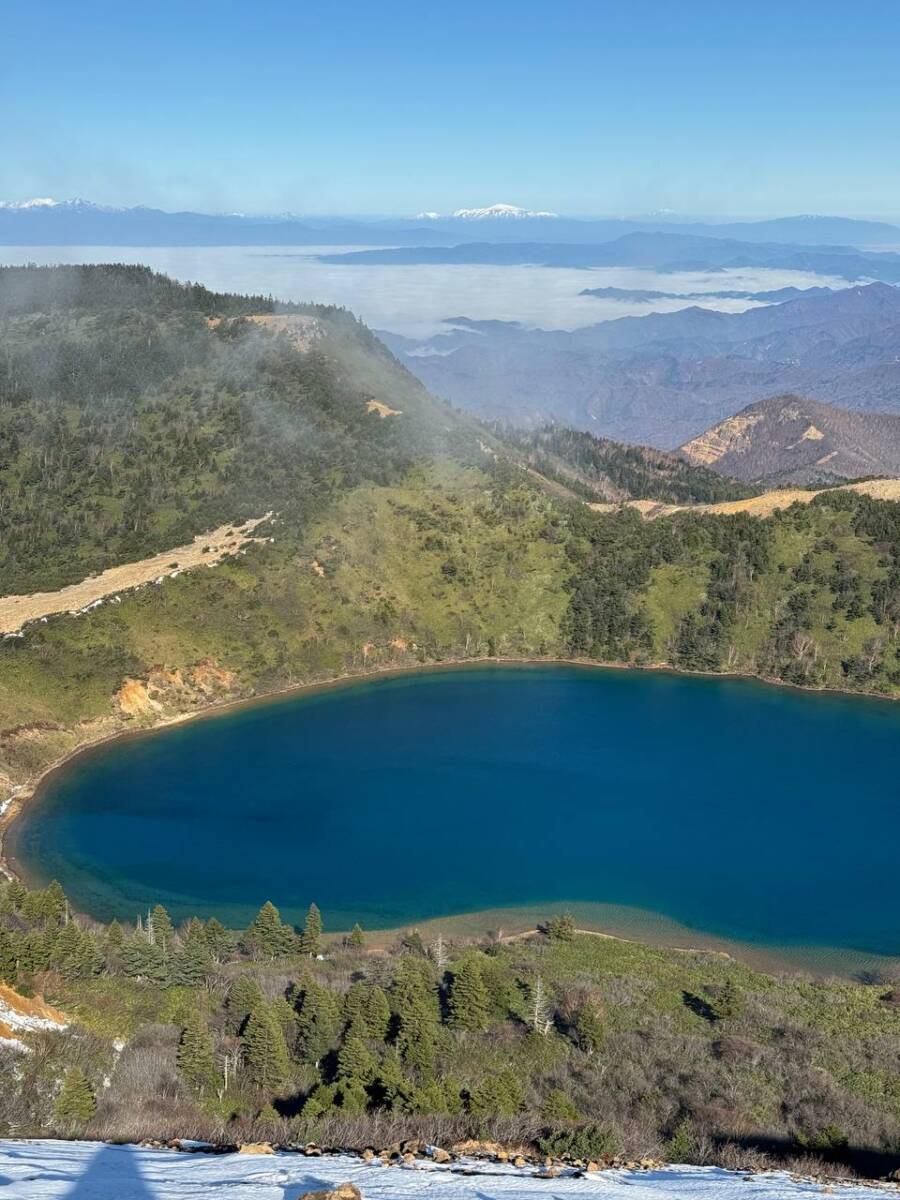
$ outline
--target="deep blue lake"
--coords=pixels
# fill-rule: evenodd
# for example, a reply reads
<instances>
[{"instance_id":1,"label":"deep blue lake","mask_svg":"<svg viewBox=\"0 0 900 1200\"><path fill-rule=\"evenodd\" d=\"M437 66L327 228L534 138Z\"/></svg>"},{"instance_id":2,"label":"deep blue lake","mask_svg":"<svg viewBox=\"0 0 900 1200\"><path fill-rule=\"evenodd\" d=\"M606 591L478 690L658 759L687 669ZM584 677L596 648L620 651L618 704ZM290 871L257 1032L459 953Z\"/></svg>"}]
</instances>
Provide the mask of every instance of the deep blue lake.
<instances>
[{"instance_id":1,"label":"deep blue lake","mask_svg":"<svg viewBox=\"0 0 900 1200\"><path fill-rule=\"evenodd\" d=\"M824 946L900 955L900 890L897 879L900 820L900 707L887 702L801 692L734 680L554 666L466 668L388 677L260 703L90 751L55 775L10 833L10 848L30 879L59 879L78 907L100 918L129 918L159 900L179 918L196 912L240 924L267 898L295 921L315 899L331 928L384 927L490 908L586 902L632 906L726 939L781 947Z\"/></svg>"}]
</instances>

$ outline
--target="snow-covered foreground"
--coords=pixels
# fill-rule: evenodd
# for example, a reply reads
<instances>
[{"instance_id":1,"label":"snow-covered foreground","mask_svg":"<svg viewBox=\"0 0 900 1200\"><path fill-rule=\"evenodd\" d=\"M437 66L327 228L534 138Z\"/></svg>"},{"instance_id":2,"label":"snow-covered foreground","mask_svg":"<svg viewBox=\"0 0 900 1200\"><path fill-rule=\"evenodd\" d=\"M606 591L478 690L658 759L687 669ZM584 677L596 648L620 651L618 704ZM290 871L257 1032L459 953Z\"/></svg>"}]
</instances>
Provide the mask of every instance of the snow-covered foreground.
<instances>
[{"instance_id":1,"label":"snow-covered foreground","mask_svg":"<svg viewBox=\"0 0 900 1200\"><path fill-rule=\"evenodd\" d=\"M7 1200L295 1200L306 1191L353 1181L367 1200L565 1200L589 1196L598 1200L802 1200L827 1195L833 1200L872 1200L899 1193L888 1189L797 1182L782 1174L747 1176L712 1168L678 1167L639 1173L616 1171L580 1178L535 1179L531 1170L484 1163L455 1164L450 1168L418 1163L406 1168L369 1165L350 1157L310 1158L295 1154L267 1156L191 1154L126 1146L44 1140L40 1141L0 1141L0 1199Z\"/></svg>"}]
</instances>

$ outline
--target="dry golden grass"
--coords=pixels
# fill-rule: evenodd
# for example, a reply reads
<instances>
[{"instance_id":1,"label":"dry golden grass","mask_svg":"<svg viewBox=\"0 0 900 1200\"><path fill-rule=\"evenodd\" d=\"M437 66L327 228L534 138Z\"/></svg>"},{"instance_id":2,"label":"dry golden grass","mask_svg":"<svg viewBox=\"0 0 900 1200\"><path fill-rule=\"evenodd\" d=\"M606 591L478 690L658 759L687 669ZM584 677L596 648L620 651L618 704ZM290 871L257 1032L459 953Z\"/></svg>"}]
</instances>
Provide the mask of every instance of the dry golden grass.
<instances>
[{"instance_id":1,"label":"dry golden grass","mask_svg":"<svg viewBox=\"0 0 900 1200\"><path fill-rule=\"evenodd\" d=\"M633 500L625 502L626 506L637 509L645 519L654 519L688 511L717 515L748 513L755 516L766 517L794 503L808 503L821 493L822 489L785 488L775 490L742 500L696 505L672 505L650 500ZM848 484L840 490L849 490L883 500L900 501L900 479L878 479ZM597 512L605 513L614 511L623 506L610 503L590 503L588 507Z\"/></svg>"},{"instance_id":2,"label":"dry golden grass","mask_svg":"<svg viewBox=\"0 0 900 1200\"><path fill-rule=\"evenodd\" d=\"M239 526L224 525L213 531L199 535L190 543L132 563L123 564L56 591L0 597L0 634L8 635L19 632L26 624L54 614L83 612L108 598L202 565L211 566L243 549L258 525L272 516L271 512L261 517L252 519Z\"/></svg>"}]
</instances>

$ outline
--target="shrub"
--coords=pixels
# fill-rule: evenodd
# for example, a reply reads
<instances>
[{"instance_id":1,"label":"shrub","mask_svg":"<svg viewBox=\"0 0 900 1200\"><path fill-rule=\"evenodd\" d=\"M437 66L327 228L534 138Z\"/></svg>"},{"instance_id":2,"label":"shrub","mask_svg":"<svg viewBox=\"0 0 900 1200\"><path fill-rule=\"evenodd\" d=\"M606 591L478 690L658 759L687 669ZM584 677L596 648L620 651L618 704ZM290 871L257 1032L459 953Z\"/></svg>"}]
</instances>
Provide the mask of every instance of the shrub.
<instances>
[{"instance_id":1,"label":"shrub","mask_svg":"<svg viewBox=\"0 0 900 1200\"><path fill-rule=\"evenodd\" d=\"M598 1161L614 1157L619 1152L620 1142L618 1134L610 1127L591 1122L573 1129L549 1131L538 1141L538 1147L541 1152L551 1157L563 1159L580 1159L590 1161Z\"/></svg>"}]
</instances>

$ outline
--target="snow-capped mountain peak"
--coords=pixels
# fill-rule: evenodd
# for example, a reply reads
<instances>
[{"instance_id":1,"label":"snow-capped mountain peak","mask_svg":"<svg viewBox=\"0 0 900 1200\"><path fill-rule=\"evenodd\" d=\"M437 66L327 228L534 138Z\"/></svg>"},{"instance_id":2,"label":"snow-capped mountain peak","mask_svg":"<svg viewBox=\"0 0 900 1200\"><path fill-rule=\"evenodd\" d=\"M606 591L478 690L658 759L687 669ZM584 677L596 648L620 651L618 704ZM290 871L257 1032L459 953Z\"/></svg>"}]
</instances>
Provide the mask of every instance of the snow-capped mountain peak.
<instances>
[{"instance_id":1,"label":"snow-capped mountain peak","mask_svg":"<svg viewBox=\"0 0 900 1200\"><path fill-rule=\"evenodd\" d=\"M456 210L452 215L455 219L475 220L499 218L504 219L552 218L558 215L548 211L537 211L529 210L506 203L498 203L487 207Z\"/></svg>"},{"instance_id":2,"label":"snow-capped mountain peak","mask_svg":"<svg viewBox=\"0 0 900 1200\"><path fill-rule=\"evenodd\" d=\"M546 218L556 218L558 214L547 211L537 211L525 209L511 204L503 203L497 203L490 206L475 208L460 208L451 213L449 218L458 220L523 219ZM434 212L426 211L418 214L416 219L425 220L433 220L448 219L441 214Z\"/></svg>"},{"instance_id":3,"label":"snow-capped mountain peak","mask_svg":"<svg viewBox=\"0 0 900 1200\"><path fill-rule=\"evenodd\" d=\"M78 197L62 200L58 200L48 197L41 197L17 201L0 201L0 209L20 211L43 209L50 209L111 212L127 211L119 207L98 204Z\"/></svg>"},{"instance_id":4,"label":"snow-capped mountain peak","mask_svg":"<svg viewBox=\"0 0 900 1200\"><path fill-rule=\"evenodd\" d=\"M59 202L52 198L35 198L22 201L0 201L0 207L10 209L20 209L47 208L56 207Z\"/></svg>"}]
</instances>

